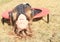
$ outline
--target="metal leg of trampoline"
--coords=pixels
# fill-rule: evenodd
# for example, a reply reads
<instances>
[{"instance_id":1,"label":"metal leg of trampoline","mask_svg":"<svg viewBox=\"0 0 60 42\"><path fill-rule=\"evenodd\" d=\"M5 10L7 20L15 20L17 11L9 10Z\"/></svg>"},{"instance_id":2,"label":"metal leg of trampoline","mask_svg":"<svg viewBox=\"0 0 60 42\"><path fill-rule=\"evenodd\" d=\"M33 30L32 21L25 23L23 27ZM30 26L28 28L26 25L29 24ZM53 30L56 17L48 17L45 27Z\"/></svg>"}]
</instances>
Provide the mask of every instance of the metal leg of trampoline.
<instances>
[{"instance_id":1,"label":"metal leg of trampoline","mask_svg":"<svg viewBox=\"0 0 60 42\"><path fill-rule=\"evenodd\" d=\"M47 23L49 23L49 13L47 16Z\"/></svg>"}]
</instances>

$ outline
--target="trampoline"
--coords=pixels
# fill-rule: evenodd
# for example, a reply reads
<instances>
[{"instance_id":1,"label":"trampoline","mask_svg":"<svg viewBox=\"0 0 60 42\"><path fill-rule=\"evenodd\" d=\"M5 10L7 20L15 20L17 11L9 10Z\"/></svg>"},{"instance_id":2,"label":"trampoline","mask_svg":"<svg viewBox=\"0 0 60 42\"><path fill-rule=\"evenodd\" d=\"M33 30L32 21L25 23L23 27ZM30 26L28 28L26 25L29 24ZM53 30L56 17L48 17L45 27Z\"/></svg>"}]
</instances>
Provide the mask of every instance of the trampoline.
<instances>
[{"instance_id":1,"label":"trampoline","mask_svg":"<svg viewBox=\"0 0 60 42\"><path fill-rule=\"evenodd\" d=\"M9 16L9 12L12 10L7 10L2 13L2 18L9 19L10 19Z\"/></svg>"},{"instance_id":2,"label":"trampoline","mask_svg":"<svg viewBox=\"0 0 60 42\"><path fill-rule=\"evenodd\" d=\"M32 10L34 10L33 14L34 12L33 17L33 19L42 17L47 16L47 23L49 23L49 10L45 8L32 8ZM12 10L6 10L4 13L3 11L2 18L9 19L9 14L8 13Z\"/></svg>"},{"instance_id":3,"label":"trampoline","mask_svg":"<svg viewBox=\"0 0 60 42\"><path fill-rule=\"evenodd\" d=\"M33 19L37 18L41 18L42 17L47 16L47 23L49 23L49 10L45 8L31 8L36 11L34 13Z\"/></svg>"}]
</instances>

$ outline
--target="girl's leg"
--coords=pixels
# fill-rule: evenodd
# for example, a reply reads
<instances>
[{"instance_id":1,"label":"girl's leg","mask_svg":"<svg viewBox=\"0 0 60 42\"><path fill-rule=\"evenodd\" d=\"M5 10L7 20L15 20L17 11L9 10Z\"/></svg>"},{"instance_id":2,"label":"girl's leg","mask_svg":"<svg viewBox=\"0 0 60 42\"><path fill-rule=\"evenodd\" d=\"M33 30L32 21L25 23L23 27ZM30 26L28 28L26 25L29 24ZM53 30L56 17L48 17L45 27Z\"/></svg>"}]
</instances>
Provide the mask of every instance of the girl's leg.
<instances>
[{"instance_id":1,"label":"girl's leg","mask_svg":"<svg viewBox=\"0 0 60 42\"><path fill-rule=\"evenodd\" d=\"M24 32L26 35L31 37L31 32L27 29L25 30L24 31Z\"/></svg>"}]
</instances>

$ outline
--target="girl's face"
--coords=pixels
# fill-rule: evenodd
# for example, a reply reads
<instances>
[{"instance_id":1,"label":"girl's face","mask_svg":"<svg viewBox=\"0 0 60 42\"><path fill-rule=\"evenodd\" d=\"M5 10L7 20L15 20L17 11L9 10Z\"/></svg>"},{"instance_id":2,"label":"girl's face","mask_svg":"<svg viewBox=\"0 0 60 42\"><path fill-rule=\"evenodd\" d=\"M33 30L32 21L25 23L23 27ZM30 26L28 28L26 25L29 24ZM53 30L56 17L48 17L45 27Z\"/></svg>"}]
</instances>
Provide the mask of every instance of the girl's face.
<instances>
[{"instance_id":1,"label":"girl's face","mask_svg":"<svg viewBox=\"0 0 60 42\"><path fill-rule=\"evenodd\" d=\"M31 9L32 8L28 7L26 8L25 9L25 13L27 14L31 14Z\"/></svg>"}]
</instances>

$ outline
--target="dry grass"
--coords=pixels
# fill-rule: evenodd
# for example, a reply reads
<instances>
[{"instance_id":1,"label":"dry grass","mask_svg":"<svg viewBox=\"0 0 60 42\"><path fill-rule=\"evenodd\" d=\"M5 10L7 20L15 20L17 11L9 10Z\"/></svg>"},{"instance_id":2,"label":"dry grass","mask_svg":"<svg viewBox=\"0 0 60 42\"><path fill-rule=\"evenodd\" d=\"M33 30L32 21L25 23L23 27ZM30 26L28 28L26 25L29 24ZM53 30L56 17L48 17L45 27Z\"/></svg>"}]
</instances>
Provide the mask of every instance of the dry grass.
<instances>
[{"instance_id":1,"label":"dry grass","mask_svg":"<svg viewBox=\"0 0 60 42\"><path fill-rule=\"evenodd\" d=\"M0 5L0 18L1 20L1 16L2 12L8 9L12 9L13 8L17 5L21 3L26 2L30 3L32 7L40 8L41 7L47 8L51 11L49 12L50 16L50 21L48 25L45 21L41 20L34 22L33 23L32 27L31 25L33 32L33 37L29 38L27 37L26 39L22 39L16 38L16 35L11 33L13 33L11 26L9 26L6 24L3 26L0 20L0 42L60 42L60 0L12 0L11 2L3 4L4 5ZM46 17L43 18L46 20Z\"/></svg>"}]
</instances>

